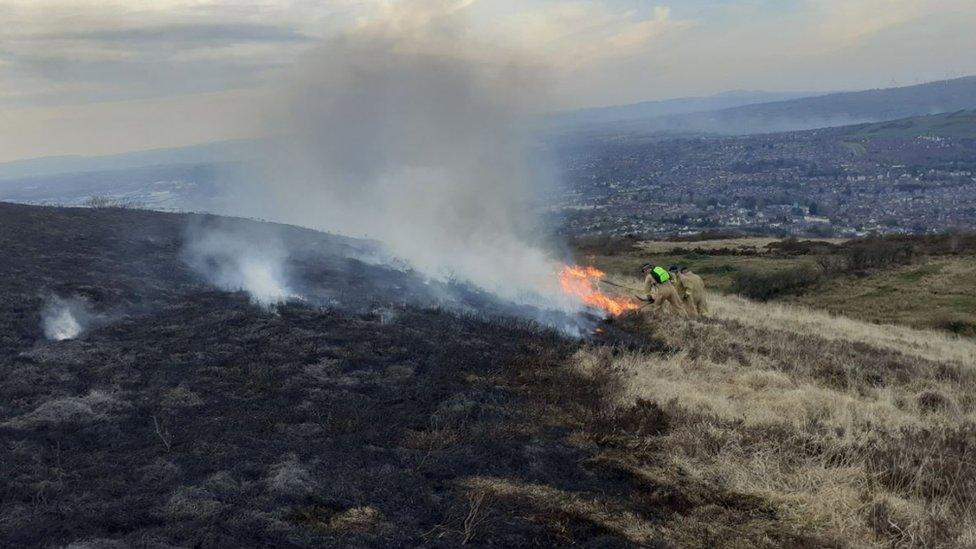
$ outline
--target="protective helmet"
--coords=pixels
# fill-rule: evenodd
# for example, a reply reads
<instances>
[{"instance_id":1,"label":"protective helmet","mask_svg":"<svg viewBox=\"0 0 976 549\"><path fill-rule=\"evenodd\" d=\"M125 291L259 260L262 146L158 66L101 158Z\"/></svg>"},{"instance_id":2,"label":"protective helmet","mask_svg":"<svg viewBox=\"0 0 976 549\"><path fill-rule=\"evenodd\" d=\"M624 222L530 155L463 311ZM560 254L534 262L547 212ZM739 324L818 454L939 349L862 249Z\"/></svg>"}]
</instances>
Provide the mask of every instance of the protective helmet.
<instances>
[{"instance_id":1,"label":"protective helmet","mask_svg":"<svg viewBox=\"0 0 976 549\"><path fill-rule=\"evenodd\" d=\"M640 267L640 271L645 274L652 270L654 267L653 265L649 263L645 263Z\"/></svg>"}]
</instances>

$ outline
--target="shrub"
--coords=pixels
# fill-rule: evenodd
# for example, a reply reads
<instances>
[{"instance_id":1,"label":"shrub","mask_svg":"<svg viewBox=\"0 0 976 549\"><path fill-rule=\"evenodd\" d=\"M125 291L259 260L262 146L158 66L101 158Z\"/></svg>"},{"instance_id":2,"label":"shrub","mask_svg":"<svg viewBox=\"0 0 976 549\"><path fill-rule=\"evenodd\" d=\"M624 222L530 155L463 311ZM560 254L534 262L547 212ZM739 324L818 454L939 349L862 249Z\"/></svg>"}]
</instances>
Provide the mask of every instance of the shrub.
<instances>
[{"instance_id":1,"label":"shrub","mask_svg":"<svg viewBox=\"0 0 976 549\"><path fill-rule=\"evenodd\" d=\"M743 270L736 274L733 283L733 290L740 295L754 299L765 300L782 295L797 293L819 282L822 275L821 271L812 265L801 265L793 268L771 271Z\"/></svg>"},{"instance_id":2,"label":"shrub","mask_svg":"<svg viewBox=\"0 0 976 549\"><path fill-rule=\"evenodd\" d=\"M878 237L852 241L842 245L839 251L846 262L847 271L860 271L869 269L911 264L915 262L921 254L913 243Z\"/></svg>"},{"instance_id":3,"label":"shrub","mask_svg":"<svg viewBox=\"0 0 976 549\"><path fill-rule=\"evenodd\" d=\"M963 336L972 336L976 335L976 324L970 321L958 313L948 313L940 316L936 322L936 326L941 329Z\"/></svg>"},{"instance_id":4,"label":"shrub","mask_svg":"<svg viewBox=\"0 0 976 549\"><path fill-rule=\"evenodd\" d=\"M835 249L836 246L827 242L807 240L800 240L795 237L789 237L778 242L774 242L767 245L767 247L771 252L786 255L806 255L827 253Z\"/></svg>"}]
</instances>

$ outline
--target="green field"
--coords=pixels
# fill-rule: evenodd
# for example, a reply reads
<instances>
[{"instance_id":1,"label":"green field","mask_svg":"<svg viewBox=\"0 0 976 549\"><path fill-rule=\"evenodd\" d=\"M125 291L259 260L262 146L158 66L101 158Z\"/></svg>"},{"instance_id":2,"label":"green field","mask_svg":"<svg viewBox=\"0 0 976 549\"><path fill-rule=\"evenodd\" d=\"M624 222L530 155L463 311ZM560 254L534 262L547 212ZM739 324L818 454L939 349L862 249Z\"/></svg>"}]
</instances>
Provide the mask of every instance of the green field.
<instances>
[{"instance_id":1,"label":"green field","mask_svg":"<svg viewBox=\"0 0 976 549\"><path fill-rule=\"evenodd\" d=\"M957 258L934 258L922 265L911 265L888 271L881 271L862 278L851 277L832 283L820 285L812 291L786 300L863 320L925 328L935 328L976 337L976 257L965 256Z\"/></svg>"},{"instance_id":2,"label":"green field","mask_svg":"<svg viewBox=\"0 0 976 549\"><path fill-rule=\"evenodd\" d=\"M944 330L976 337L976 255L937 255L919 259L920 263L827 278L795 295L779 296L774 301L798 304L865 321ZM817 256L777 254L765 252L770 239L760 238L753 239L728 240L729 246L723 246L720 241L709 241L709 245L693 249L678 250L674 248L694 244L684 243L669 248L656 242L652 245L640 244L628 250L615 250L607 254L590 248L576 255L577 262L594 265L608 273L609 277L633 282L639 279L639 267L646 262L664 266L675 265L686 266L702 276L711 290L721 293L732 293L734 280L739 273L750 271L766 272L796 268L802 265L817 267ZM736 255L719 252L737 248L754 250L750 254Z\"/></svg>"}]
</instances>

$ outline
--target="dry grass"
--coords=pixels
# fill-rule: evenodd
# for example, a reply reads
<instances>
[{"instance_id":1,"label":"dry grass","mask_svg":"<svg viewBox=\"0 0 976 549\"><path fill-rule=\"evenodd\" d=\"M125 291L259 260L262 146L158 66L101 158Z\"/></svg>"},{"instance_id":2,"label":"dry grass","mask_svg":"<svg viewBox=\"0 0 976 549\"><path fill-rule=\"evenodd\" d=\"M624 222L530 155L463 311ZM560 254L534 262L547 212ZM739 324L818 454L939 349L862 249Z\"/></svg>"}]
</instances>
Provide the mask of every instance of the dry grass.
<instances>
[{"instance_id":1,"label":"dry grass","mask_svg":"<svg viewBox=\"0 0 976 549\"><path fill-rule=\"evenodd\" d=\"M976 337L976 259L970 246L952 244L952 238L944 235L928 237L892 237L876 246L871 242L836 239L808 239L777 246L772 253L765 246L785 242L771 238L744 238L695 242L643 241L626 250L605 250L595 247L577 249L577 261L594 265L613 276L634 276L642 264L649 261L661 265L684 265L704 276L710 289L726 294L744 290L737 282L744 276L757 282L746 287L759 291L780 279L777 274L805 271L816 272L828 263L831 276L804 277L810 284L798 286L791 291L770 291L766 297L864 321L943 331ZM831 252L811 250L808 242L821 242L841 247ZM911 264L903 265L893 260L900 253L907 253ZM763 285L762 277L773 279Z\"/></svg>"},{"instance_id":2,"label":"dry grass","mask_svg":"<svg viewBox=\"0 0 976 549\"><path fill-rule=\"evenodd\" d=\"M670 505L687 500L687 494L709 493L678 521L655 526L655 535L680 545L719 541L718 545L795 543L804 536L836 536L846 544L874 546L960 546L976 544L976 380L976 343L936 332L870 324L787 305L756 304L739 298L712 295L713 318L700 321L657 317L652 332L674 350L667 353L612 352L606 348L590 347L578 352L571 363L582 374L608 369L620 372L623 381L614 403L626 411L639 402L659 404L668 418L668 431L657 436L637 435L629 450L607 449L604 455L657 486L670 486ZM717 514L701 502L722 493L735 494L735 502L751 496L770 504L775 520L738 524L743 514ZM817 545L831 542L829 538L817 538Z\"/></svg>"},{"instance_id":3,"label":"dry grass","mask_svg":"<svg viewBox=\"0 0 976 549\"><path fill-rule=\"evenodd\" d=\"M719 320L739 323L752 328L779 332L809 334L833 341L845 341L895 351L923 359L976 365L976 341L939 330L924 330L899 325L877 324L789 303L760 303L739 297L709 292L708 302L712 317ZM641 286L641 281L635 277L616 276L613 281L637 288ZM614 288L603 288L612 292Z\"/></svg>"},{"instance_id":4,"label":"dry grass","mask_svg":"<svg viewBox=\"0 0 976 549\"><path fill-rule=\"evenodd\" d=\"M646 252L654 254L660 254L669 253L675 250L689 250L754 249L760 252L765 252L767 245L782 241L782 238L766 237L744 237L740 238L734 238L694 241L675 241L671 240L657 241L643 241L636 244L637 247ZM805 241L828 242L834 244L844 243L847 239L831 238L804 238Z\"/></svg>"},{"instance_id":5,"label":"dry grass","mask_svg":"<svg viewBox=\"0 0 976 549\"><path fill-rule=\"evenodd\" d=\"M769 330L815 334L826 339L845 341L883 348L930 360L961 362L970 365L976 364L976 341L964 339L939 331L914 329L902 326L873 324L789 304L759 304L738 297L713 295L709 298L715 317L720 319L735 320L747 325Z\"/></svg>"}]
</instances>

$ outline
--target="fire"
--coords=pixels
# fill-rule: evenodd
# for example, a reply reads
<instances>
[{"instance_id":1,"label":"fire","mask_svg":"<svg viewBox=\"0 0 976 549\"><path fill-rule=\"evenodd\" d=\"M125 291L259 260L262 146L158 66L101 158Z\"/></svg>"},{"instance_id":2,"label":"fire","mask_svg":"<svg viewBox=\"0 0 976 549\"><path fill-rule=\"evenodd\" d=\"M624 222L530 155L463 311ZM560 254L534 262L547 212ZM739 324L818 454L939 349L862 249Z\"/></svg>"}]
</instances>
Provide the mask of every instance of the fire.
<instances>
[{"instance_id":1,"label":"fire","mask_svg":"<svg viewBox=\"0 0 976 549\"><path fill-rule=\"evenodd\" d=\"M621 297L611 297L601 292L598 287L598 283L606 274L592 266L572 266L566 265L560 273L560 284L563 291L578 298L584 303L590 306L601 309L612 315L618 315L626 311L639 309L639 305L629 298Z\"/></svg>"}]
</instances>

